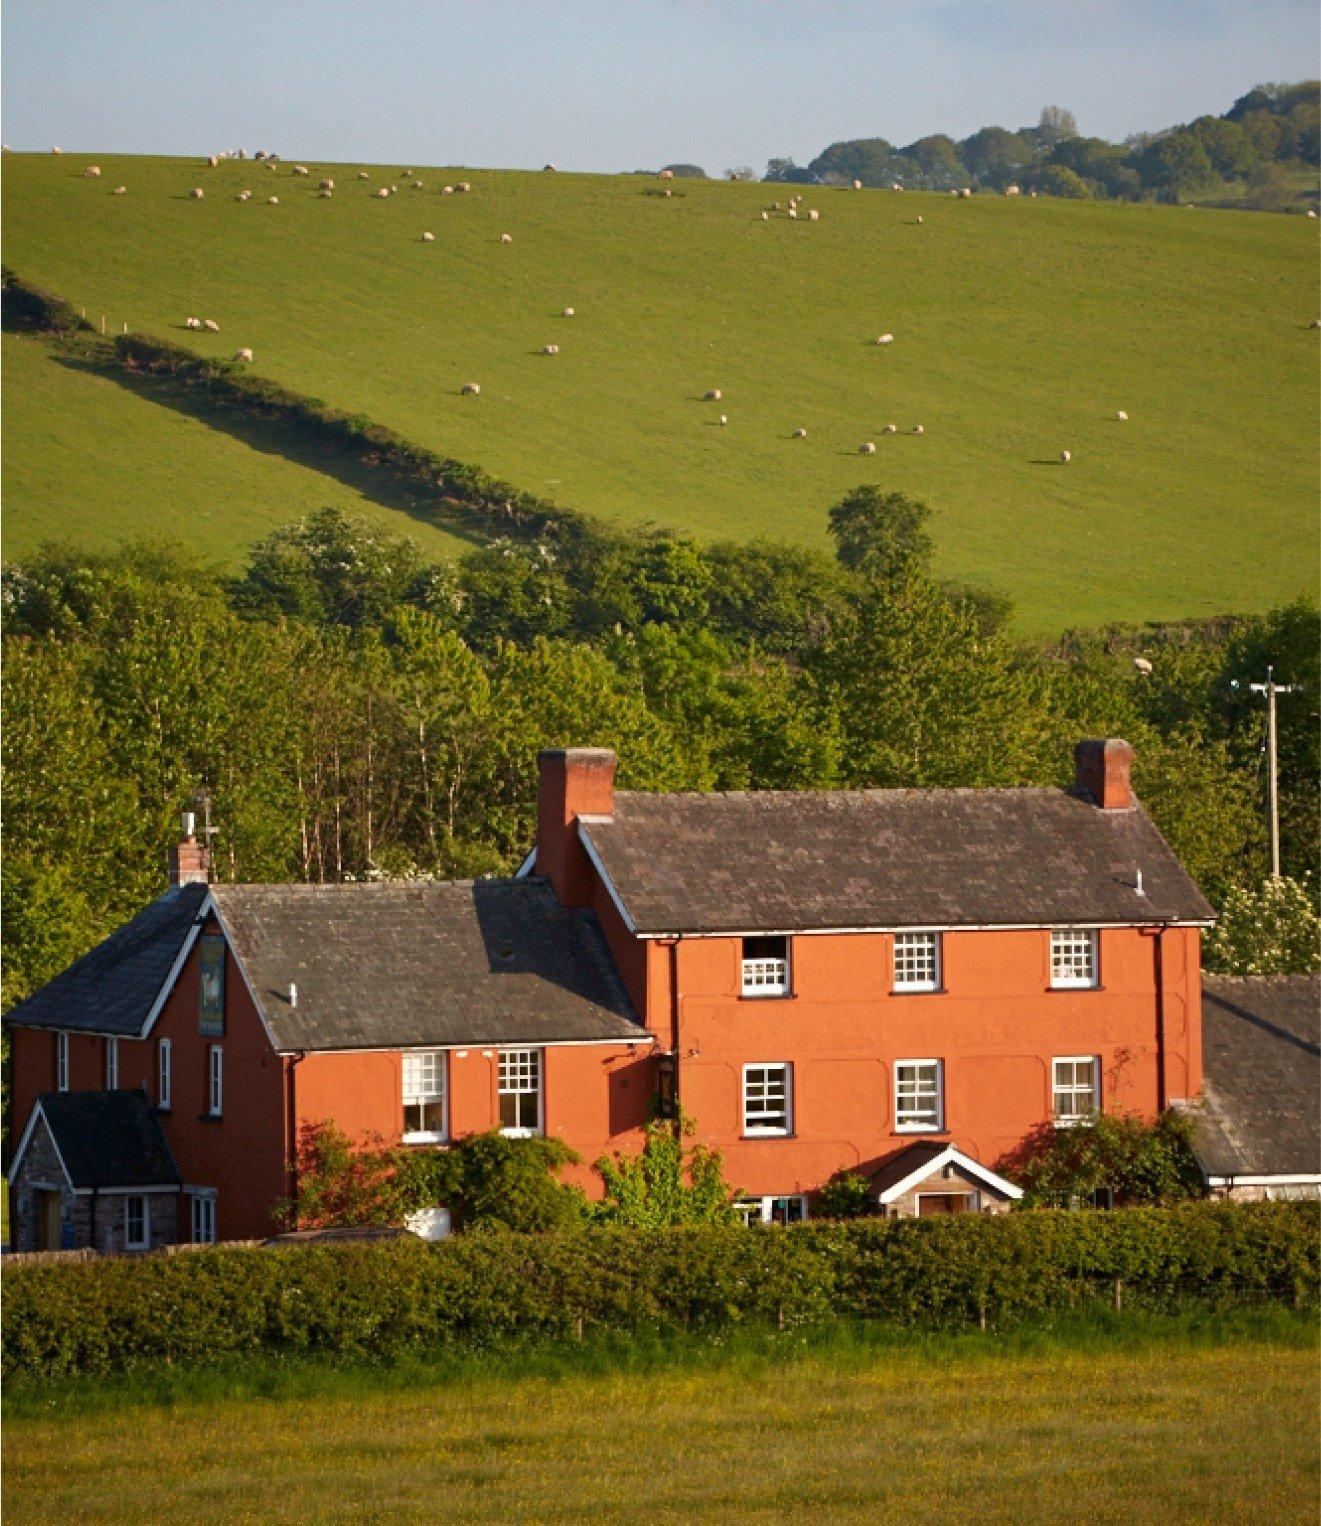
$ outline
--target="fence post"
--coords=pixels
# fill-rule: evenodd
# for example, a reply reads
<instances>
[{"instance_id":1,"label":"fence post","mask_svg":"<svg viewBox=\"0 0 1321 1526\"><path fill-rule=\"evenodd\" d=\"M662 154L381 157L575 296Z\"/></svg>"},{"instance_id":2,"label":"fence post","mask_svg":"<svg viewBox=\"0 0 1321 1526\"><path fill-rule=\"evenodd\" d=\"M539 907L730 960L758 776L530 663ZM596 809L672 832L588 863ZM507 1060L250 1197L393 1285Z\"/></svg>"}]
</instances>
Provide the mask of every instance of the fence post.
<instances>
[{"instance_id":1,"label":"fence post","mask_svg":"<svg viewBox=\"0 0 1321 1526\"><path fill-rule=\"evenodd\" d=\"M979 1327L981 1331L985 1332L987 1328L987 1313L985 1301L983 1299L979 1304Z\"/></svg>"},{"instance_id":2,"label":"fence post","mask_svg":"<svg viewBox=\"0 0 1321 1526\"><path fill-rule=\"evenodd\" d=\"M1116 1312L1122 1312L1123 1306L1123 1281L1122 1277L1116 1277L1114 1285L1114 1308Z\"/></svg>"}]
</instances>

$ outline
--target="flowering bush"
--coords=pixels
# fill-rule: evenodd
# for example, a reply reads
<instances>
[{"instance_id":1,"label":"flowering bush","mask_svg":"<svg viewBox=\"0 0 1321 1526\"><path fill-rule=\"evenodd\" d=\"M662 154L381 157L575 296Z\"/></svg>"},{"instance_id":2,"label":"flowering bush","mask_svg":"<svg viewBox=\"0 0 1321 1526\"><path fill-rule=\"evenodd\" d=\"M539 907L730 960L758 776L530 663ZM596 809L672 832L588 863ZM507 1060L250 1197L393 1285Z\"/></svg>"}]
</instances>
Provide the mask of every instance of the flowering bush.
<instances>
[{"instance_id":1,"label":"flowering bush","mask_svg":"<svg viewBox=\"0 0 1321 1526\"><path fill-rule=\"evenodd\" d=\"M1268 878L1256 890L1238 886L1227 893L1218 924L1205 939L1204 960L1207 970L1225 974L1256 975L1310 973L1321 970L1321 922L1308 876L1298 879L1288 877Z\"/></svg>"}]
</instances>

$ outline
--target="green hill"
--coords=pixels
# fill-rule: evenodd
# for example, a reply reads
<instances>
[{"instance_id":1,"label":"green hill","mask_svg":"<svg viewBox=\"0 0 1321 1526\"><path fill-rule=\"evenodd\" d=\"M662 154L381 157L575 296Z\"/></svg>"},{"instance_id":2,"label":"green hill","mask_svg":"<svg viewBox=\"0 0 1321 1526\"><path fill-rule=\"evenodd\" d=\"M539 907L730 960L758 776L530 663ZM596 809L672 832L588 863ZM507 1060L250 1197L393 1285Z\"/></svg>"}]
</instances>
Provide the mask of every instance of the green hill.
<instances>
[{"instance_id":1,"label":"green hill","mask_svg":"<svg viewBox=\"0 0 1321 1526\"><path fill-rule=\"evenodd\" d=\"M309 179L259 165L98 157L102 178L83 180L84 159L12 155L5 158L6 261L99 317L225 356L251 345L256 370L576 509L620 521L659 520L700 534L825 543L825 509L848 488L868 480L923 496L935 507L941 570L1011 591L1025 628L1258 609L1315 582L1317 534L1315 222L1300 218L1136 205L806 189L820 222L758 212L794 188L681 181L667 199L651 179L419 169L420 191L396 169L312 165ZM142 527L185 529L193 509L190 484L176 472L173 502L141 494ZM162 412L143 412L132 457L169 459ZM134 459L105 461L104 491L127 506L136 489ZM6 507L32 535L46 509L16 484ZM57 402L31 398L51 446L64 428ZM185 315L216 318L219 337L184 330ZM315 197L320 175L336 179L333 199ZM231 557L251 535L235 516ZM460 177L473 182L471 195L441 193ZM301 511L276 503L272 519Z\"/></svg>"}]
</instances>

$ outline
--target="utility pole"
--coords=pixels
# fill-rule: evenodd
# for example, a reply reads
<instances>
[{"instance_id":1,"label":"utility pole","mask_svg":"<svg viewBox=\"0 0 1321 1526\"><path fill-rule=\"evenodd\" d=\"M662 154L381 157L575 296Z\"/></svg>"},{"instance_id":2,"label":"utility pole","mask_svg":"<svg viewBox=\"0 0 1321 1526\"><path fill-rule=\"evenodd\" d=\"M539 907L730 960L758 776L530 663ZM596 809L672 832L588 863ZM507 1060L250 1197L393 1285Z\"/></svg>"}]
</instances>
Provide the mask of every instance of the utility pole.
<instances>
[{"instance_id":1,"label":"utility pole","mask_svg":"<svg viewBox=\"0 0 1321 1526\"><path fill-rule=\"evenodd\" d=\"M1272 878L1280 878L1279 820L1278 799L1277 695L1299 691L1302 686L1297 684L1283 685L1276 684L1273 678L1273 665L1268 665L1266 681L1262 683L1251 683L1247 686L1251 692L1264 695L1267 700L1268 792Z\"/></svg>"}]
</instances>

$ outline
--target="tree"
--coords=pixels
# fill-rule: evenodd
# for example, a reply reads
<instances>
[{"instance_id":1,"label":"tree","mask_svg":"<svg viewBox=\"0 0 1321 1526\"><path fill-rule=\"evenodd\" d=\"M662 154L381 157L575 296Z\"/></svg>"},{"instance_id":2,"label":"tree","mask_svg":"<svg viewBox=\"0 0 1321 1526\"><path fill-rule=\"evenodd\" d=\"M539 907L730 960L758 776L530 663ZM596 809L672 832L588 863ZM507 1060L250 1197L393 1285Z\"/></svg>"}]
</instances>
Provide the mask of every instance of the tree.
<instances>
[{"instance_id":1,"label":"tree","mask_svg":"<svg viewBox=\"0 0 1321 1526\"><path fill-rule=\"evenodd\" d=\"M1198 138L1188 131L1174 131L1157 140L1139 156L1136 167L1145 186L1169 192L1175 197L1193 194L1205 188L1215 175L1210 158Z\"/></svg>"},{"instance_id":2,"label":"tree","mask_svg":"<svg viewBox=\"0 0 1321 1526\"><path fill-rule=\"evenodd\" d=\"M276 1221L282 1228L307 1230L337 1227L402 1226L411 1206L395 1177L402 1152L388 1148L378 1136L356 1147L341 1127L332 1120L305 1121L300 1125L295 1160L297 1199L283 1201L276 1209Z\"/></svg>"},{"instance_id":3,"label":"tree","mask_svg":"<svg viewBox=\"0 0 1321 1526\"><path fill-rule=\"evenodd\" d=\"M829 509L829 528L836 545L836 555L841 565L868 578L891 580L928 568L935 548L928 528L930 509L923 503L898 492L884 493L876 487L864 484Z\"/></svg>"},{"instance_id":4,"label":"tree","mask_svg":"<svg viewBox=\"0 0 1321 1526\"><path fill-rule=\"evenodd\" d=\"M707 178L706 173L702 167L691 163L673 163L662 167L663 171L667 171L676 178Z\"/></svg>"},{"instance_id":5,"label":"tree","mask_svg":"<svg viewBox=\"0 0 1321 1526\"><path fill-rule=\"evenodd\" d=\"M1135 1117L1100 1114L1065 1128L1047 1125L1028 1136L1019 1147L1002 1160L997 1167L1024 1189L1023 1207L1087 1205L1097 1192L1110 1191L1117 1206L1157 1205L1174 1203L1205 1196L1204 1182L1192 1148L1194 1120L1188 1113L1167 1109L1152 1124Z\"/></svg>"},{"instance_id":6,"label":"tree","mask_svg":"<svg viewBox=\"0 0 1321 1526\"><path fill-rule=\"evenodd\" d=\"M766 172L763 178L765 182L778 183L813 184L813 173L806 167L797 166L792 157L787 158L772 158L768 160Z\"/></svg>"},{"instance_id":7,"label":"tree","mask_svg":"<svg viewBox=\"0 0 1321 1526\"><path fill-rule=\"evenodd\" d=\"M1205 940L1204 957L1207 969L1223 973L1245 975L1299 974L1321 971L1321 920L1318 916L1313 888L1308 879L1268 878L1257 888L1238 887L1231 889L1225 898L1218 923Z\"/></svg>"},{"instance_id":8,"label":"tree","mask_svg":"<svg viewBox=\"0 0 1321 1526\"><path fill-rule=\"evenodd\" d=\"M1244 205L1255 210L1278 212L1286 211L1296 200L1294 184L1285 168L1274 160L1264 159L1254 164L1246 176L1247 193L1244 199Z\"/></svg>"},{"instance_id":9,"label":"tree","mask_svg":"<svg viewBox=\"0 0 1321 1526\"><path fill-rule=\"evenodd\" d=\"M970 177L958 154L958 148L953 139L944 134L935 134L917 140L902 150L903 156L917 164L924 185L930 189L947 190L961 187Z\"/></svg>"},{"instance_id":10,"label":"tree","mask_svg":"<svg viewBox=\"0 0 1321 1526\"><path fill-rule=\"evenodd\" d=\"M399 1187L412 1212L423 1207L442 1206L450 1209L453 1227L463 1232L498 1229L519 1233L561 1232L582 1226L588 1212L587 1199L578 1187L559 1181L557 1172L580 1159L561 1141L547 1137L514 1138L492 1131L462 1137L442 1151L401 1152L398 1168Z\"/></svg>"},{"instance_id":11,"label":"tree","mask_svg":"<svg viewBox=\"0 0 1321 1526\"><path fill-rule=\"evenodd\" d=\"M814 179L825 184L848 184L855 178L872 187L887 186L896 181L902 184L915 183L921 172L920 167L883 138L840 141L832 144L808 165L809 172Z\"/></svg>"},{"instance_id":12,"label":"tree","mask_svg":"<svg viewBox=\"0 0 1321 1526\"><path fill-rule=\"evenodd\" d=\"M1205 150L1216 173L1226 179L1234 180L1242 178L1258 159L1258 150L1251 138L1237 122L1211 116L1203 116L1191 123L1188 128Z\"/></svg>"},{"instance_id":13,"label":"tree","mask_svg":"<svg viewBox=\"0 0 1321 1526\"><path fill-rule=\"evenodd\" d=\"M843 1171L835 1175L822 1189L818 1195L816 1213L821 1219L846 1220L870 1216L878 1212L877 1200L869 1183L859 1172Z\"/></svg>"},{"instance_id":14,"label":"tree","mask_svg":"<svg viewBox=\"0 0 1321 1526\"><path fill-rule=\"evenodd\" d=\"M1042 108L1036 132L1038 139L1044 146L1050 148L1064 140L1078 135L1076 120L1072 112L1060 106L1049 105Z\"/></svg>"},{"instance_id":15,"label":"tree","mask_svg":"<svg viewBox=\"0 0 1321 1526\"><path fill-rule=\"evenodd\" d=\"M731 181L742 182L753 182L758 178L754 168L746 165L736 167L727 168L724 173L724 178Z\"/></svg>"},{"instance_id":16,"label":"tree","mask_svg":"<svg viewBox=\"0 0 1321 1526\"><path fill-rule=\"evenodd\" d=\"M1092 199L1095 195L1095 187L1072 170L1058 165L1046 165L1033 170L1028 177L1030 187L1044 194L1069 199Z\"/></svg>"},{"instance_id":17,"label":"tree","mask_svg":"<svg viewBox=\"0 0 1321 1526\"><path fill-rule=\"evenodd\" d=\"M976 181L1001 188L1013 180L1021 169L1035 158L1035 148L1020 135L1000 127L987 127L978 131L958 145L959 158Z\"/></svg>"},{"instance_id":18,"label":"tree","mask_svg":"<svg viewBox=\"0 0 1321 1526\"><path fill-rule=\"evenodd\" d=\"M604 1223L637 1228L738 1222L732 1203L734 1193L724 1179L722 1155L699 1143L686 1147L684 1141L694 1133L693 1121L683 1118L678 1124L657 1120L647 1126L643 1150L634 1156L617 1153L597 1159L594 1167L604 1181L605 1195L595 1214Z\"/></svg>"}]
</instances>

